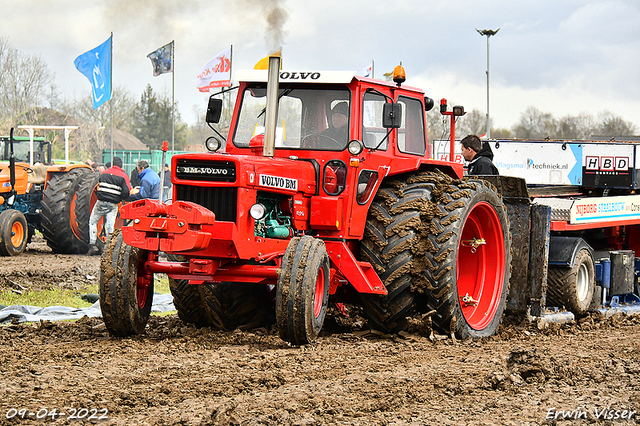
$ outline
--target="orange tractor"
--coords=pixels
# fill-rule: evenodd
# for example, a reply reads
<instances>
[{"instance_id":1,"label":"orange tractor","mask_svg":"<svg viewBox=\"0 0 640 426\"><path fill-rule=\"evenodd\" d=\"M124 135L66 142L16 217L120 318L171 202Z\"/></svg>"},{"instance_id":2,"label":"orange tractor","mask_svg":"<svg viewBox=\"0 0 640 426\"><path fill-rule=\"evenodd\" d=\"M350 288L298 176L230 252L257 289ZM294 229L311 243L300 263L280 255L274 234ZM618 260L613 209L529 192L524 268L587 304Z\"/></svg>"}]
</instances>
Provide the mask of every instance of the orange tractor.
<instances>
[{"instance_id":1,"label":"orange tractor","mask_svg":"<svg viewBox=\"0 0 640 426\"><path fill-rule=\"evenodd\" d=\"M270 58L270 70L251 70L241 77L228 139L218 133L205 142L211 152L175 155L171 160L173 199L169 205L155 200L139 200L120 208L121 217L132 222L113 238L103 253L100 280L100 302L105 323L111 335L124 336L143 332L150 313L155 273L167 273L179 318L187 322L228 330L274 324L281 338L295 345L313 342L321 331L329 303L359 303L373 326L393 333L405 329L411 316L431 312L434 329L443 333L475 338L494 334L501 319L509 287L511 243L507 210L495 186L482 179L463 179L463 165L428 158L425 114L434 104L420 89L404 86L404 71L399 67L390 83L341 72L279 71L278 58ZM223 102L213 95L208 105L207 122L218 122ZM462 108L450 112L443 103L440 111L454 120ZM161 260L158 253L167 252L167 260Z\"/></svg>"},{"instance_id":2,"label":"orange tractor","mask_svg":"<svg viewBox=\"0 0 640 426\"><path fill-rule=\"evenodd\" d=\"M29 158L28 138L21 138L14 140L12 128L10 138L0 138L0 150L5 161L0 162L0 255L14 256L22 254L36 229L41 232L54 252L79 254L88 251L88 223L90 212L90 199L93 188L90 184L96 174L89 166L81 164L70 164L49 166L43 165L51 163L51 153L50 142L40 138L38 142L38 150L32 157L42 162L32 165L28 164ZM14 144L19 147L14 152Z\"/></svg>"}]
</instances>

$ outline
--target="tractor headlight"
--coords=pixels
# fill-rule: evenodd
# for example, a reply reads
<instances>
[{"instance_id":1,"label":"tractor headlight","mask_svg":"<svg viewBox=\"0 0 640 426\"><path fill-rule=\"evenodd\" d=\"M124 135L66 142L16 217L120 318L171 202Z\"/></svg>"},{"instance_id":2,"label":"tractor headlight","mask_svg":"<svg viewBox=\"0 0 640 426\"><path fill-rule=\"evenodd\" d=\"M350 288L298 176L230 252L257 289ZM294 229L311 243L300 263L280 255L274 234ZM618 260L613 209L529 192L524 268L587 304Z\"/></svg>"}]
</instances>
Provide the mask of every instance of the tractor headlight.
<instances>
[{"instance_id":1,"label":"tractor headlight","mask_svg":"<svg viewBox=\"0 0 640 426\"><path fill-rule=\"evenodd\" d=\"M211 136L206 139L205 143L205 147L206 147L208 151L215 152L219 150L221 146L221 141L217 138L215 136Z\"/></svg>"},{"instance_id":2,"label":"tractor headlight","mask_svg":"<svg viewBox=\"0 0 640 426\"><path fill-rule=\"evenodd\" d=\"M263 204L259 203L256 203L250 208L250 212L249 212L252 218L256 220L259 220L265 217L266 213L266 208Z\"/></svg>"},{"instance_id":3,"label":"tractor headlight","mask_svg":"<svg viewBox=\"0 0 640 426\"><path fill-rule=\"evenodd\" d=\"M364 147L362 143L357 140L353 140L349 142L348 146L348 150L351 155L357 155L361 153L363 151Z\"/></svg>"}]
</instances>

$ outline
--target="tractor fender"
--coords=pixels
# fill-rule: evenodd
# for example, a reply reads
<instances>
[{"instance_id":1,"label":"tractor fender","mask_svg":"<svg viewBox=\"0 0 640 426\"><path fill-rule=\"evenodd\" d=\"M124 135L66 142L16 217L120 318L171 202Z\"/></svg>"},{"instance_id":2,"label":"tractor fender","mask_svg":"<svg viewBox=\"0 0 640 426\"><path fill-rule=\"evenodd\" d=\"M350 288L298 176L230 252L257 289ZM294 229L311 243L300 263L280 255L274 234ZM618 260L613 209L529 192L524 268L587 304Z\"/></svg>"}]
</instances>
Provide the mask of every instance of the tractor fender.
<instances>
[{"instance_id":1,"label":"tractor fender","mask_svg":"<svg viewBox=\"0 0 640 426\"><path fill-rule=\"evenodd\" d=\"M586 241L579 237L557 236L551 236L549 244L549 253L548 262L549 266L567 267L572 269L577 253L585 247L593 257L593 249L588 245Z\"/></svg>"}]
</instances>

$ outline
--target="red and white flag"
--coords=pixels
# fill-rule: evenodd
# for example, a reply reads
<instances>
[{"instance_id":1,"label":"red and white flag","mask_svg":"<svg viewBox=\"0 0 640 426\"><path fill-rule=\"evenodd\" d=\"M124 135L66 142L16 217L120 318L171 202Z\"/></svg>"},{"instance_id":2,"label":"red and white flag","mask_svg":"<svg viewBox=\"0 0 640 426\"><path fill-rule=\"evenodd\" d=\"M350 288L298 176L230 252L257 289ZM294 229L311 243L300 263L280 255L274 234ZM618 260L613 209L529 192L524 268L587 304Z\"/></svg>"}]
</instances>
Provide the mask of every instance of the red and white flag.
<instances>
[{"instance_id":1,"label":"red and white flag","mask_svg":"<svg viewBox=\"0 0 640 426\"><path fill-rule=\"evenodd\" d=\"M197 88L202 92L209 92L211 88L231 86L231 61L232 47L230 46L213 57L203 66L197 76L198 80Z\"/></svg>"}]
</instances>

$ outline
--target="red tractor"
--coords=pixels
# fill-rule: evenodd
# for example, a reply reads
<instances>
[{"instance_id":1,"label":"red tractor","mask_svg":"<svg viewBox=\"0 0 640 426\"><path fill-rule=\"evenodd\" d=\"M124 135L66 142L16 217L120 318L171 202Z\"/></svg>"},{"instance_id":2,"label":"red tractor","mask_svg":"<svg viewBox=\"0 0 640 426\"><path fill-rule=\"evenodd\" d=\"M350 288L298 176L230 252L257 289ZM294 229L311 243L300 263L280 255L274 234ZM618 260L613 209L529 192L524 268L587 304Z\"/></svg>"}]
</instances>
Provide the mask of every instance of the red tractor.
<instances>
[{"instance_id":1,"label":"red tractor","mask_svg":"<svg viewBox=\"0 0 640 426\"><path fill-rule=\"evenodd\" d=\"M405 329L411 316L432 311L433 328L442 333L474 338L493 335L502 317L509 286L511 250L511 237L506 209L494 186L481 179L464 179L462 165L428 158L425 114L434 104L420 89L403 86L405 72L399 66L391 83L340 72L279 72L278 58L271 58L269 71L252 70L241 80L227 140L220 134L207 140L208 153L179 154L172 158L173 201L167 205L155 200L140 200L121 207L121 217L132 222L112 238L101 259L100 300L105 324L112 335L125 336L143 332L150 312L155 273L167 273L179 317L186 322L228 330L274 324L283 340L298 345L313 342L321 331L329 303L360 303L372 326L392 333ZM208 105L207 122L218 122L223 103L213 95ZM453 117L461 112L449 112L445 103L440 111ZM160 261L159 252L167 252L168 260ZM340 109L346 118L332 116Z\"/></svg>"}]
</instances>

